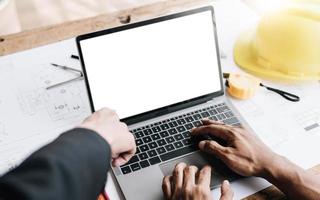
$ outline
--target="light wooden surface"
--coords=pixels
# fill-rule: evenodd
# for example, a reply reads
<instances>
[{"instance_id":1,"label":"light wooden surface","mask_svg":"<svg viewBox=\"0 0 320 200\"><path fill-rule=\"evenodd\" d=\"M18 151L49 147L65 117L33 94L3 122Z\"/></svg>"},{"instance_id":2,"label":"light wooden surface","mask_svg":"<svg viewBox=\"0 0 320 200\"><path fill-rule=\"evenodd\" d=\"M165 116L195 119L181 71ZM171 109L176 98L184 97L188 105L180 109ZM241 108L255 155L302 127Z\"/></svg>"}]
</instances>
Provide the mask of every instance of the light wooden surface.
<instances>
[{"instance_id":1,"label":"light wooden surface","mask_svg":"<svg viewBox=\"0 0 320 200\"><path fill-rule=\"evenodd\" d=\"M92 32L120 25L124 23L130 19L130 22L134 22L163 15L170 13L187 9L195 6L204 5L213 1L209 0L167 0L136 8L121 11L114 13L105 14L90 18L69 22L57 25L39 28L10 35L0 36L0 54L1 56L29 49L52 43L71 38L84 33ZM272 186L244 199L247 200L267 200L265 199L276 200L285 199L285 196L278 190ZM315 174L320 174L320 165L318 165L310 170Z\"/></svg>"}]
</instances>

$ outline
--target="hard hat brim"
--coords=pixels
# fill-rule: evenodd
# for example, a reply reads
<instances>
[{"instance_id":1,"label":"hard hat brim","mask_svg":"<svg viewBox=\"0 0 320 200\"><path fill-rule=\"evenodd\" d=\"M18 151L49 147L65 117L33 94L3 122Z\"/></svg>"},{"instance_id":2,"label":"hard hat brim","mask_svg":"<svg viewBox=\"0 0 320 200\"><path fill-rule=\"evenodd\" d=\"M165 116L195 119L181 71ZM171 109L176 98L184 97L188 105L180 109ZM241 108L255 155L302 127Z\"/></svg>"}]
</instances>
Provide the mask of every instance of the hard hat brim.
<instances>
[{"instance_id":1,"label":"hard hat brim","mask_svg":"<svg viewBox=\"0 0 320 200\"><path fill-rule=\"evenodd\" d=\"M237 40L234 47L234 60L237 65L246 71L255 75L265 78L273 80L282 81L292 82L303 81L320 80L320 75L308 76L296 76L271 69L266 66L262 66L258 61L258 59L253 47L253 43L255 35L255 30L250 30L241 34Z\"/></svg>"}]
</instances>

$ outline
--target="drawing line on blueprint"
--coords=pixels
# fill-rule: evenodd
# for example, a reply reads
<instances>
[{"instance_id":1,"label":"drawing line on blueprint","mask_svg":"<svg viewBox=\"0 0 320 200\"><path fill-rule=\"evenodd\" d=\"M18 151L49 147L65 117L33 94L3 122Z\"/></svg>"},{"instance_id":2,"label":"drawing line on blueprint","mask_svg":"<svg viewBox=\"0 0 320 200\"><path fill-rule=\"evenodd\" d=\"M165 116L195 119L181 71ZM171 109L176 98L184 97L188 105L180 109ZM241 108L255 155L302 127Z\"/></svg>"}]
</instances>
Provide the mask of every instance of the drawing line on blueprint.
<instances>
[{"instance_id":1,"label":"drawing line on blueprint","mask_svg":"<svg viewBox=\"0 0 320 200\"><path fill-rule=\"evenodd\" d=\"M84 89L82 92L80 85L84 87L84 82L77 82L49 90L45 89L53 83L63 81L75 75L69 74L51 67L47 64L40 64L33 68L37 72L26 72L25 78L24 78L22 83L16 85L16 93L17 99L23 113L30 116L35 115L40 112L45 110L48 114L52 121L56 121L71 118L78 117L82 115L89 108L86 103L83 99L82 93L84 93Z\"/></svg>"},{"instance_id":2,"label":"drawing line on blueprint","mask_svg":"<svg viewBox=\"0 0 320 200\"><path fill-rule=\"evenodd\" d=\"M314 108L312 109L311 109L299 114L297 114L296 121L306 132L316 129L320 128L320 108Z\"/></svg>"}]
</instances>

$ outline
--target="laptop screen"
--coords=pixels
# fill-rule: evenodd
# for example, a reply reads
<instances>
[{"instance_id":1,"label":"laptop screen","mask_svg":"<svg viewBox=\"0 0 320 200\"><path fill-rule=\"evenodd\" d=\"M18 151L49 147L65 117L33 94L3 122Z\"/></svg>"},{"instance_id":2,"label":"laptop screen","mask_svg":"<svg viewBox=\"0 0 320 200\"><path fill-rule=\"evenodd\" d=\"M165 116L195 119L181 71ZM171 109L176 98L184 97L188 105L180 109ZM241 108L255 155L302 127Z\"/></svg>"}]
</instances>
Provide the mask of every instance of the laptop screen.
<instances>
[{"instance_id":1,"label":"laptop screen","mask_svg":"<svg viewBox=\"0 0 320 200\"><path fill-rule=\"evenodd\" d=\"M90 89L93 105L96 111L103 107L107 107L115 109L121 119L129 117L198 97L220 91L221 87L215 32L211 10L206 11L132 28L85 39L80 41L82 56Z\"/></svg>"}]
</instances>

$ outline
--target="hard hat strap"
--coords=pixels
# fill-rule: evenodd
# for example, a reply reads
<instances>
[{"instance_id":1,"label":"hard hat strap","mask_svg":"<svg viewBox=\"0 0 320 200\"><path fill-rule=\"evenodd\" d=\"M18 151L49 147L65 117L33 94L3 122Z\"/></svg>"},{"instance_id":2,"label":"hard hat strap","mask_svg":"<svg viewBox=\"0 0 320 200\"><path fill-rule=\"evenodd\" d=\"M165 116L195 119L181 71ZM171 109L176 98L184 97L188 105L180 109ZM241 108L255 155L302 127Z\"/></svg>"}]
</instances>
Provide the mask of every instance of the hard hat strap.
<instances>
[{"instance_id":1,"label":"hard hat strap","mask_svg":"<svg viewBox=\"0 0 320 200\"><path fill-rule=\"evenodd\" d=\"M297 102L300 101L300 97L291 93L290 93L277 89L266 86L261 83L260 82L260 86L266 88L266 89L274 92L280 95L286 99L293 102Z\"/></svg>"}]
</instances>

